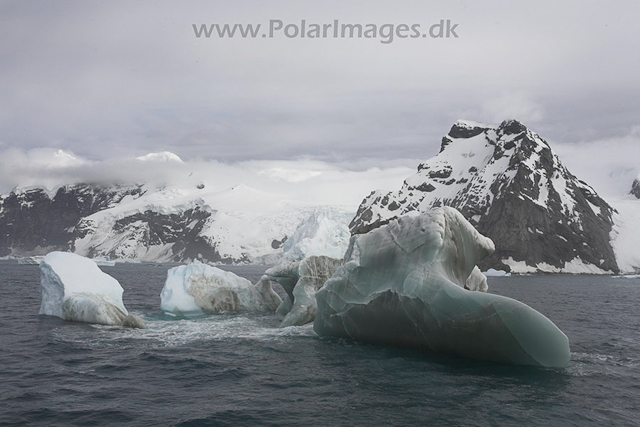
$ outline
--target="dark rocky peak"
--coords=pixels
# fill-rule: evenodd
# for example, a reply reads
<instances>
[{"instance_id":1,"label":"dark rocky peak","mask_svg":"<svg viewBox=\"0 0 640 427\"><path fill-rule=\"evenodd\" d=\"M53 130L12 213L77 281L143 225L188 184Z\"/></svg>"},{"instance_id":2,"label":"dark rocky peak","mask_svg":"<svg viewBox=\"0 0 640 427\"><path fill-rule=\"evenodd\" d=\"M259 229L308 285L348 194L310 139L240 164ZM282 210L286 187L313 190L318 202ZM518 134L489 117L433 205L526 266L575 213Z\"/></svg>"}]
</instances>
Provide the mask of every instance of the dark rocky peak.
<instances>
[{"instance_id":1,"label":"dark rocky peak","mask_svg":"<svg viewBox=\"0 0 640 427\"><path fill-rule=\"evenodd\" d=\"M639 179L635 179L632 185L631 194L636 196L639 200L640 198L640 177Z\"/></svg>"},{"instance_id":2,"label":"dark rocky peak","mask_svg":"<svg viewBox=\"0 0 640 427\"><path fill-rule=\"evenodd\" d=\"M539 151L539 146L542 145L548 148L548 144L536 134L528 129L525 125L516 120L505 120L498 126L487 125L473 122L460 120L454 124L447 135L443 137L441 144L440 152L442 152L456 140L466 140L484 134L486 143L496 147L496 153L494 157L500 158L504 152L520 146L526 151Z\"/></svg>"},{"instance_id":3,"label":"dark rocky peak","mask_svg":"<svg viewBox=\"0 0 640 427\"><path fill-rule=\"evenodd\" d=\"M447 146L456 139L466 139L474 137L481 134L491 128L490 126L468 121L458 120L451 128L447 135L442 138L440 152L444 151Z\"/></svg>"},{"instance_id":4,"label":"dark rocky peak","mask_svg":"<svg viewBox=\"0 0 640 427\"><path fill-rule=\"evenodd\" d=\"M127 196L140 197L145 191L141 185L125 186L111 186L91 184L75 184L60 187L53 192L40 187L16 189L2 199L0 214L0 248L0 256L7 254L14 250L38 254L54 249L70 250L77 235L76 227L82 218L118 204Z\"/></svg>"},{"instance_id":5,"label":"dark rocky peak","mask_svg":"<svg viewBox=\"0 0 640 427\"><path fill-rule=\"evenodd\" d=\"M61 186L56 190L50 191L41 187L27 188L23 189L19 188L14 189L5 199L13 204L29 207L36 203L48 205L51 211L70 213L80 216L85 216L116 205L122 201L126 196L139 197L146 192L141 185L120 185L88 184L77 184Z\"/></svg>"},{"instance_id":6,"label":"dark rocky peak","mask_svg":"<svg viewBox=\"0 0 640 427\"><path fill-rule=\"evenodd\" d=\"M528 131L527 127L520 122L516 120L504 120L498 128L498 133L501 133L505 135L510 135L522 133Z\"/></svg>"},{"instance_id":7,"label":"dark rocky peak","mask_svg":"<svg viewBox=\"0 0 640 427\"><path fill-rule=\"evenodd\" d=\"M441 150L438 155L421 163L416 174L407 178L401 188L394 192L374 192L364 199L350 225L352 234L364 233L406 213L414 210L423 211L440 206L449 206L457 209L482 233L493 239L496 244L496 252L486 260L485 267L507 270L511 267L525 271L529 268L553 271L618 271L609 234L613 225L613 208L588 185L569 172L545 140L516 120L508 120L495 127L459 120L444 138Z\"/></svg>"},{"instance_id":8,"label":"dark rocky peak","mask_svg":"<svg viewBox=\"0 0 640 427\"><path fill-rule=\"evenodd\" d=\"M470 138L479 135L492 127L478 123L466 121L461 120L455 123L451 128L448 134L449 137L455 139L465 138Z\"/></svg>"}]
</instances>

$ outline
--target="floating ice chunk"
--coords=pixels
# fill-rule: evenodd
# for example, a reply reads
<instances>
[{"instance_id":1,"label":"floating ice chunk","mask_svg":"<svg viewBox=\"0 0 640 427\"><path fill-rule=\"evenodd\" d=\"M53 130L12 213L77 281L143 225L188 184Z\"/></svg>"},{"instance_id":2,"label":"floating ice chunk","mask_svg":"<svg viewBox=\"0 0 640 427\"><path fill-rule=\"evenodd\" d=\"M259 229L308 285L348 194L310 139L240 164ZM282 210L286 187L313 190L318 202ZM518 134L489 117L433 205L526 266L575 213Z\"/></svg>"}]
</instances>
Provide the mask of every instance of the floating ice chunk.
<instances>
[{"instance_id":1,"label":"floating ice chunk","mask_svg":"<svg viewBox=\"0 0 640 427\"><path fill-rule=\"evenodd\" d=\"M280 283L287 293L287 297L277 309L278 314L285 316L281 323L281 327L304 325L313 321L317 313L317 305L315 295L329 277L331 277L337 268L341 264L341 260L323 256L311 256L295 262L284 262L266 271L262 280L272 280Z\"/></svg>"},{"instance_id":2,"label":"floating ice chunk","mask_svg":"<svg viewBox=\"0 0 640 427\"><path fill-rule=\"evenodd\" d=\"M467 279L464 287L469 290L474 291L486 292L488 290L487 277L481 271L476 265Z\"/></svg>"},{"instance_id":3,"label":"floating ice chunk","mask_svg":"<svg viewBox=\"0 0 640 427\"><path fill-rule=\"evenodd\" d=\"M345 262L316 294L319 311L313 328L320 336L344 336L379 344L408 346L455 354L465 357L509 363L553 367L566 367L570 357L568 339L550 320L526 305L510 298L464 289L465 285L474 288L484 287L474 264L494 251L493 241L481 235L455 209L444 207L423 214L404 216L366 234L353 237L345 257Z\"/></svg>"},{"instance_id":4,"label":"floating ice chunk","mask_svg":"<svg viewBox=\"0 0 640 427\"><path fill-rule=\"evenodd\" d=\"M26 257L20 258L18 260L18 264L25 265L40 265L40 264L44 258L44 256L34 256L30 257Z\"/></svg>"},{"instance_id":5,"label":"floating ice chunk","mask_svg":"<svg viewBox=\"0 0 640 427\"><path fill-rule=\"evenodd\" d=\"M190 264L172 268L168 271L166 281L161 293L161 309L165 312L186 317L223 312L248 311L274 311L281 302L280 297L272 290L269 282L259 282L258 286L253 286L250 281L234 274L199 262L195 261Z\"/></svg>"},{"instance_id":6,"label":"floating ice chunk","mask_svg":"<svg viewBox=\"0 0 640 427\"><path fill-rule=\"evenodd\" d=\"M115 266L115 261L111 260L109 256L98 256L91 259L99 266Z\"/></svg>"},{"instance_id":7,"label":"floating ice chunk","mask_svg":"<svg viewBox=\"0 0 640 427\"><path fill-rule=\"evenodd\" d=\"M40 265L41 273L41 303L40 314L56 316L67 320L110 325L117 325L144 328L144 324L138 317L129 314L122 301L123 289L116 279L102 272L93 260L75 254L62 252L50 252L42 261Z\"/></svg>"},{"instance_id":8,"label":"floating ice chunk","mask_svg":"<svg viewBox=\"0 0 640 427\"><path fill-rule=\"evenodd\" d=\"M491 268L486 271L482 273L487 277L508 277L512 274L503 270L497 270Z\"/></svg>"}]
</instances>

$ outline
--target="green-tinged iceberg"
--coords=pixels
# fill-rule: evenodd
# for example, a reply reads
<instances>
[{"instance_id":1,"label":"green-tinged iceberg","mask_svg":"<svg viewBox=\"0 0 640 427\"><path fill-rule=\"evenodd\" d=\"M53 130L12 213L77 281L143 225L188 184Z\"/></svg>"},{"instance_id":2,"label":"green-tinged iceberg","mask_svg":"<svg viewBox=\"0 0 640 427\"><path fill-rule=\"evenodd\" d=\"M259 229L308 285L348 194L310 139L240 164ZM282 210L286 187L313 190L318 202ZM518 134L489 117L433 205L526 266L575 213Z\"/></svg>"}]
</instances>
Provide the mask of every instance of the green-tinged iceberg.
<instances>
[{"instance_id":1,"label":"green-tinged iceberg","mask_svg":"<svg viewBox=\"0 0 640 427\"><path fill-rule=\"evenodd\" d=\"M477 232L469 222L454 208L443 207L424 213L404 216L366 234L352 237L344 263L316 294L318 310L313 329L320 335L347 337L378 344L416 347L478 359L517 364L564 368L570 360L569 342L565 334L543 315L526 305L513 299L486 293L486 280L475 264L494 251L493 241Z\"/></svg>"}]
</instances>

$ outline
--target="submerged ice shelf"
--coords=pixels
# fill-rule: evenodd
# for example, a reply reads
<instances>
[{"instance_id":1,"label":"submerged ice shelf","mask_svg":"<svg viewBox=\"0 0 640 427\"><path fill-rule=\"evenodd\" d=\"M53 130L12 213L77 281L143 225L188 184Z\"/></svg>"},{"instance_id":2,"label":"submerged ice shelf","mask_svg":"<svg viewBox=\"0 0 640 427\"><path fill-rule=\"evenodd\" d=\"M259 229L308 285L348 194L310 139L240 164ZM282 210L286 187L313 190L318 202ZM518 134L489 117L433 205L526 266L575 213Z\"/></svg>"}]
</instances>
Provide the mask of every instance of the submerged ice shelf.
<instances>
[{"instance_id":1,"label":"submerged ice shelf","mask_svg":"<svg viewBox=\"0 0 640 427\"><path fill-rule=\"evenodd\" d=\"M467 289L486 290L476 263L494 251L493 241L479 234L456 209L445 207L422 214L407 215L369 232L352 238L343 264L316 294L319 312L315 320L314 329L319 336L342 336L379 344L416 347L478 359L517 364L564 368L570 360L569 340L549 319L521 302L508 298Z\"/></svg>"}]
</instances>

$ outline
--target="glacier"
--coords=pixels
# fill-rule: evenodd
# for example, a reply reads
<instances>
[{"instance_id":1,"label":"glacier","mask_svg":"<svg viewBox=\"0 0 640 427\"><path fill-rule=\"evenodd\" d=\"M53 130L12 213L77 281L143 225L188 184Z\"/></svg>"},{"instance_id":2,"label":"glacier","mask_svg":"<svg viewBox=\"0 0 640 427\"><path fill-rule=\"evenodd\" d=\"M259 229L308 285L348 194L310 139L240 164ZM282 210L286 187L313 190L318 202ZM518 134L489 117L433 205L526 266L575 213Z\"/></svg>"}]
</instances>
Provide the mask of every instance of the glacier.
<instances>
[{"instance_id":1,"label":"glacier","mask_svg":"<svg viewBox=\"0 0 640 427\"><path fill-rule=\"evenodd\" d=\"M353 236L344 258L344 262L316 294L318 312L314 324L314 331L321 336L347 337L377 344L415 347L438 352L455 354L463 357L507 363L548 367L565 367L570 359L569 341L565 334L547 318L527 305L509 298L477 291L485 287L476 263L494 252L494 242L480 234L455 208L445 207L427 211L421 214L409 213L367 233Z\"/></svg>"},{"instance_id":2,"label":"glacier","mask_svg":"<svg viewBox=\"0 0 640 427\"><path fill-rule=\"evenodd\" d=\"M274 281L279 283L287 293L287 298L277 307L277 313L284 317L279 327L298 326L313 322L318 311L315 295L325 282L332 275L343 261L325 256L311 256L298 261L284 262L267 270L259 283L266 281Z\"/></svg>"},{"instance_id":3,"label":"glacier","mask_svg":"<svg viewBox=\"0 0 640 427\"><path fill-rule=\"evenodd\" d=\"M298 261L311 256L326 256L332 258L342 258L349 244L350 234L348 225L353 215L327 207L317 208L305 219L299 224L293 234L284 242L283 251L283 261Z\"/></svg>"},{"instance_id":4,"label":"glacier","mask_svg":"<svg viewBox=\"0 0 640 427\"><path fill-rule=\"evenodd\" d=\"M166 313L182 317L193 317L222 312L251 311L275 311L282 300L273 290L269 281L260 281L255 287L249 280L240 277L231 272L207 265L196 260L189 264L172 268L168 271L166 281L161 293L161 310Z\"/></svg>"},{"instance_id":5,"label":"glacier","mask_svg":"<svg viewBox=\"0 0 640 427\"><path fill-rule=\"evenodd\" d=\"M93 260L72 253L60 252L51 252L44 257L40 264L41 274L41 303L40 314L56 316L66 320L100 324L144 328L144 324L141 319L136 316L129 314L122 301L123 289L116 279L101 271Z\"/></svg>"}]
</instances>

